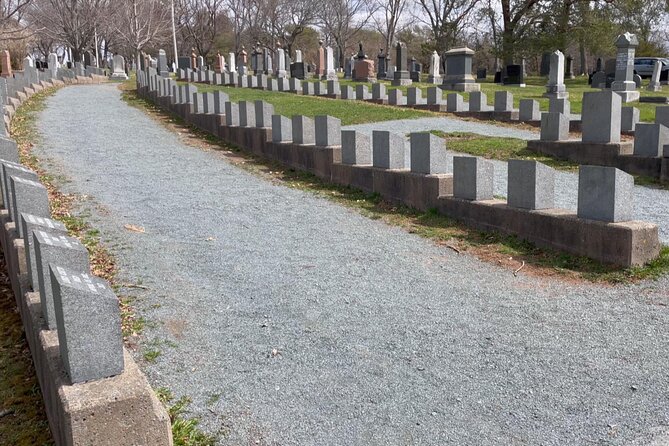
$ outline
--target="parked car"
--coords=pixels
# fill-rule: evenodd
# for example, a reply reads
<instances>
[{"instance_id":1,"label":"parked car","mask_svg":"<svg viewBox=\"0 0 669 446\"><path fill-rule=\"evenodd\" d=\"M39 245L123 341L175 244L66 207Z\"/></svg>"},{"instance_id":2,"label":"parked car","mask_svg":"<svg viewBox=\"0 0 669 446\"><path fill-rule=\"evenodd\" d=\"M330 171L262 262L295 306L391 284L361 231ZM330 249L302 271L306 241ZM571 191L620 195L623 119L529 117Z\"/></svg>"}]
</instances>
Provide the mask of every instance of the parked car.
<instances>
[{"instance_id":1,"label":"parked car","mask_svg":"<svg viewBox=\"0 0 669 446\"><path fill-rule=\"evenodd\" d=\"M663 63L662 72L664 79L668 75L664 72L669 72L669 59L665 58L649 57L639 57L635 58L634 65L634 73L637 74L643 78L649 78L652 76L655 62L659 60Z\"/></svg>"}]
</instances>

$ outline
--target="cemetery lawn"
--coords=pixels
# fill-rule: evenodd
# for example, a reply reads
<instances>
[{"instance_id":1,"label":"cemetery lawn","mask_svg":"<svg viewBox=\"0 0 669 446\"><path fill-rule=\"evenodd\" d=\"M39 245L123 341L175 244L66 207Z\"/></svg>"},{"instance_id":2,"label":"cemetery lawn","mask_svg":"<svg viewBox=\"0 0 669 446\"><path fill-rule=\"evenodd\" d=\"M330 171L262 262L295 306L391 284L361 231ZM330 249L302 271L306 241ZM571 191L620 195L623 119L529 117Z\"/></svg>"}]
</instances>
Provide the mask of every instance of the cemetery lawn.
<instances>
[{"instance_id":1,"label":"cemetery lawn","mask_svg":"<svg viewBox=\"0 0 669 446\"><path fill-rule=\"evenodd\" d=\"M493 83L493 77L489 76L486 80L477 80L481 85L481 91L485 93L491 106L494 101L494 95L496 91L508 91L512 93L514 98L514 107L518 108L521 99L533 99L539 102L542 110L547 111L549 100L543 96L547 82L547 77L531 76L526 78L526 87L522 88L501 85ZM582 99L585 92L601 91L591 88L587 83L587 76L565 80L571 106L571 113L580 114L582 109ZM622 106L633 106L639 108L641 121L654 122L656 104L633 102ZM648 92L645 88L650 80L644 79L640 90L641 96L662 96L669 97L669 86L663 86L663 92ZM421 82L411 85L422 88L424 99L427 95L427 88L434 85ZM354 86L362 83L355 82L348 80L340 79L341 84ZM400 88L406 95L407 87L392 87L389 81L382 81L387 84L387 88ZM457 92L463 95L465 101L469 101L469 93ZM453 91L444 90L444 99L446 94Z\"/></svg>"},{"instance_id":2,"label":"cemetery lawn","mask_svg":"<svg viewBox=\"0 0 669 446\"><path fill-rule=\"evenodd\" d=\"M305 96L284 92L277 92L246 88L225 87L202 84L196 84L199 92L206 92L218 90L224 91L233 102L263 100L274 105L275 113L289 117L298 114L310 117L321 115L327 115L335 117L341 120L343 126L357 124L384 121L439 116L432 112L366 103L359 101L336 100L310 96Z\"/></svg>"},{"instance_id":3,"label":"cemetery lawn","mask_svg":"<svg viewBox=\"0 0 669 446\"><path fill-rule=\"evenodd\" d=\"M252 155L188 124L178 117L162 111L146 100L137 96L134 86L127 85L123 98L127 103L140 109L181 135L184 143L201 149L222 151L230 163L272 182L311 193L355 210L372 219L379 220L431 240L438 245L446 247L460 253L466 253L504 268L513 273L536 276L549 276L573 282L586 282L618 284L658 278L669 273L669 247L663 247L659 258L644 267L626 269L601 263L587 258L538 247L517 237L477 231L435 211L422 212L405 206L399 206L385 201L377 194L369 194L354 188L330 184L309 173L295 170L278 163ZM462 133L445 136L451 139L448 143L454 150L475 152L500 150L498 157L515 157L523 153L520 144L514 138L492 138ZM562 168L570 169L566 162ZM511 151L505 148L512 145Z\"/></svg>"}]
</instances>

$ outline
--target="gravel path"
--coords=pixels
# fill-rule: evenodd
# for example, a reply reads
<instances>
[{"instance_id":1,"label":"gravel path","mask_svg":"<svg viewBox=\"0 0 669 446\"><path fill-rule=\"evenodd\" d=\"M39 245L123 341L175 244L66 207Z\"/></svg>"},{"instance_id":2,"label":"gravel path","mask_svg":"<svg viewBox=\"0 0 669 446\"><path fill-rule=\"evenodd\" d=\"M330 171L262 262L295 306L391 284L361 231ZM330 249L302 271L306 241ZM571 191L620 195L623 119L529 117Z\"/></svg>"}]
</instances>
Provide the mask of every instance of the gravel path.
<instances>
[{"instance_id":1,"label":"gravel path","mask_svg":"<svg viewBox=\"0 0 669 446\"><path fill-rule=\"evenodd\" d=\"M648 444L667 440L669 377L667 367L669 280L618 288L574 285L520 276L454 252L304 192L271 184L228 164L221 154L184 146L177 136L121 101L114 86L66 87L50 99L38 122L43 141L38 151L45 168L68 179L61 187L90 197L82 204L117 256L122 281L141 283L149 290L138 290L137 310L148 320L143 346L162 350L155 364L141 363L154 387L164 386L193 399L191 410L208 432L220 432L220 445L605 445ZM127 232L123 224L143 225L146 233Z\"/></svg>"},{"instance_id":2,"label":"gravel path","mask_svg":"<svg viewBox=\"0 0 669 446\"><path fill-rule=\"evenodd\" d=\"M345 129L356 130L371 134L373 130L384 130L399 134L407 135L411 132L438 130L446 132L469 132L488 136L511 137L528 140L538 138L538 133L507 127L501 127L483 123L466 121L445 117L437 118L422 118L410 120L401 120L346 126ZM634 195L635 219L651 222L658 225L660 238L663 243L669 244L669 190L637 186ZM578 174L567 172L558 172L556 177L555 194L555 203L557 207L573 210L577 210L578 186ZM494 186L496 195L505 197L507 193L507 162L493 160L495 177ZM408 150L405 162L410 165ZM459 154L449 151L450 156Z\"/></svg>"}]
</instances>

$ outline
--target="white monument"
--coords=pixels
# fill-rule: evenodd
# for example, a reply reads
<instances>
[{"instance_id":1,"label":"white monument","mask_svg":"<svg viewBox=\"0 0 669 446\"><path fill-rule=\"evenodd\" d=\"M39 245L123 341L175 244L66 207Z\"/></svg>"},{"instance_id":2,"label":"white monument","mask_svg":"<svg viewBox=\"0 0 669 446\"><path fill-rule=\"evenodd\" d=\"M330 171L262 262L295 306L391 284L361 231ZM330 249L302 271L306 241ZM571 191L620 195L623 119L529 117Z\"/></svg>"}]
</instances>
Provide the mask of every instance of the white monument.
<instances>
[{"instance_id":1,"label":"white monument","mask_svg":"<svg viewBox=\"0 0 669 446\"><path fill-rule=\"evenodd\" d=\"M122 55L115 55L113 59L113 72L110 78L116 80L127 80L128 78L125 72L125 61Z\"/></svg>"}]
</instances>

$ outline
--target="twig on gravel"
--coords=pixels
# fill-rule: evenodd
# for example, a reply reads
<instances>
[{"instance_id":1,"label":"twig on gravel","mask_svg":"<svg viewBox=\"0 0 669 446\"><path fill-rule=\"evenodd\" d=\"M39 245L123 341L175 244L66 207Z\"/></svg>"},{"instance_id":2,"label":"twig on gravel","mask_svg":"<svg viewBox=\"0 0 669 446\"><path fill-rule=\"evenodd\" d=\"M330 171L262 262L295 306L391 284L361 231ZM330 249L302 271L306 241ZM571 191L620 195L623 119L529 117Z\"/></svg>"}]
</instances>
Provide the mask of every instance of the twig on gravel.
<instances>
[{"instance_id":1,"label":"twig on gravel","mask_svg":"<svg viewBox=\"0 0 669 446\"><path fill-rule=\"evenodd\" d=\"M11 410L4 410L0 411L0 418L2 418L6 416L10 415L14 413L14 411L10 409Z\"/></svg>"},{"instance_id":2,"label":"twig on gravel","mask_svg":"<svg viewBox=\"0 0 669 446\"><path fill-rule=\"evenodd\" d=\"M135 288L145 290L149 290L149 288L145 286L134 284L125 283L120 285L122 286L120 287L127 288Z\"/></svg>"},{"instance_id":3,"label":"twig on gravel","mask_svg":"<svg viewBox=\"0 0 669 446\"><path fill-rule=\"evenodd\" d=\"M522 261L522 265L517 269L516 269L513 274L515 278L516 276L517 278L517 274L525 267L525 261Z\"/></svg>"},{"instance_id":4,"label":"twig on gravel","mask_svg":"<svg viewBox=\"0 0 669 446\"><path fill-rule=\"evenodd\" d=\"M452 245L448 244L446 244L446 246L454 251L458 254L462 253L461 252L459 249Z\"/></svg>"}]
</instances>

